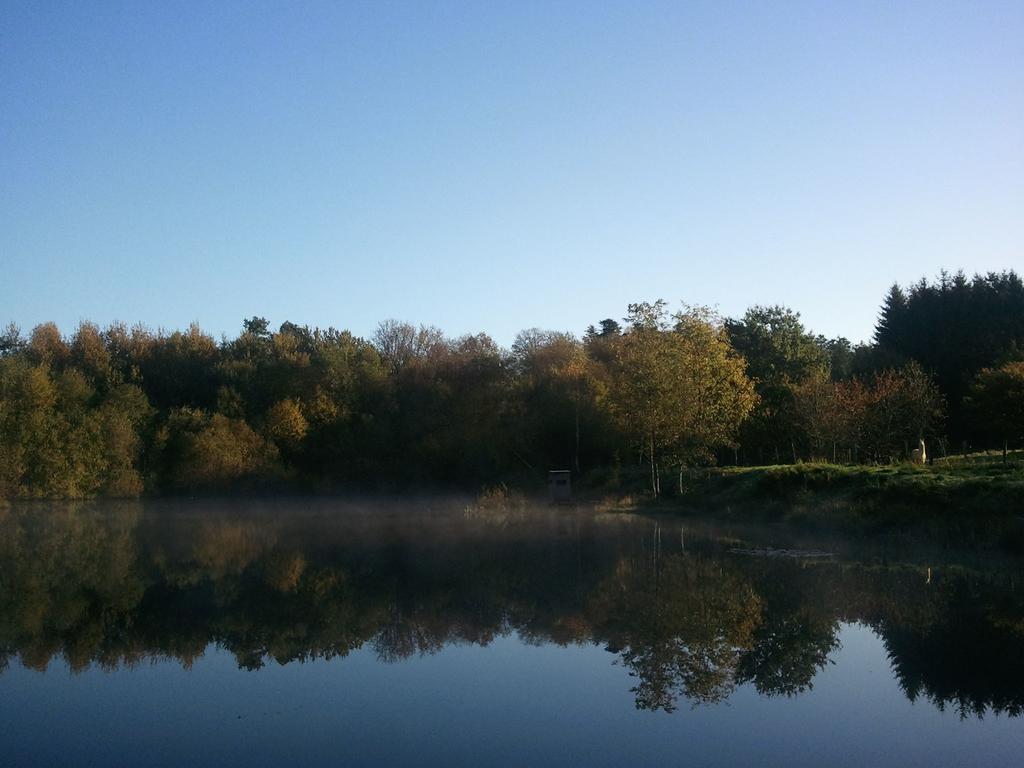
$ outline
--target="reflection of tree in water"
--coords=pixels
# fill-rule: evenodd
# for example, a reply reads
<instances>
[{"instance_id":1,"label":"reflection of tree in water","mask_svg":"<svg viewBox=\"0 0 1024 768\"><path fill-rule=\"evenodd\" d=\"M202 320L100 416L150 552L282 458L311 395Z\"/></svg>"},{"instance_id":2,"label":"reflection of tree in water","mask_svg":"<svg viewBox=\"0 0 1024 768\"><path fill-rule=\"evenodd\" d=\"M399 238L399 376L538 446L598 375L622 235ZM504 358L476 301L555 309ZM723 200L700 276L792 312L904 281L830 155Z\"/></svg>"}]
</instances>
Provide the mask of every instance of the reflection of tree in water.
<instances>
[{"instance_id":1,"label":"reflection of tree in water","mask_svg":"<svg viewBox=\"0 0 1024 768\"><path fill-rule=\"evenodd\" d=\"M30 668L45 669L54 656L63 656L73 671L95 664L110 669L154 658L172 658L190 666L212 642L233 653L242 668L341 657L365 647L387 662L435 652L452 643L486 644L511 632L527 643L600 643L616 654L634 679L637 707L672 711L683 700L696 704L724 701L739 684L750 683L763 695L797 695L809 687L834 650L840 621L864 621L884 639L898 679L911 700L923 695L938 706L952 705L965 716L992 710L1018 716L1024 700L1024 603L1012 586L979 574L947 573L928 583L919 569L800 563L730 555L713 540L695 540L686 552L652 554L652 525L643 520L564 515L525 519L496 528L480 521L406 517L390 523L375 513L363 524L335 515L236 514L215 508L188 515L142 513L138 504L19 506L0 511L0 673L14 655Z\"/></svg>"},{"instance_id":2,"label":"reflection of tree in water","mask_svg":"<svg viewBox=\"0 0 1024 768\"><path fill-rule=\"evenodd\" d=\"M840 645L837 638L838 622L823 622L806 613L776 614L768 611L765 622L756 630L752 647L742 656L739 672L740 681L751 681L760 694L794 696L811 688L813 679L828 662L829 656Z\"/></svg>"},{"instance_id":3,"label":"reflection of tree in water","mask_svg":"<svg viewBox=\"0 0 1024 768\"><path fill-rule=\"evenodd\" d=\"M762 620L755 630L752 646L740 659L739 680L752 682L760 694L794 696L811 688L813 679L826 664L830 655L839 645L837 634L840 625L833 612L823 601L819 590L809 588L805 583L821 570L816 568L808 569L798 563L782 562L773 564L754 577L764 606Z\"/></svg>"},{"instance_id":4,"label":"reflection of tree in water","mask_svg":"<svg viewBox=\"0 0 1024 768\"><path fill-rule=\"evenodd\" d=\"M397 662L415 655L431 654L440 651L450 639L446 630L424 624L413 617L404 614L398 605L393 605L388 612L389 615L373 639L373 646L378 658L386 662Z\"/></svg>"},{"instance_id":5,"label":"reflection of tree in water","mask_svg":"<svg viewBox=\"0 0 1024 768\"><path fill-rule=\"evenodd\" d=\"M639 709L661 709L671 712L680 696L701 704L724 700L736 686L736 670L741 654L750 647L754 631L761 619L761 602L751 585L726 562L695 556L676 555L662 558L655 568L635 568L607 583L600 598L607 621L597 632L607 633L609 650L616 650L636 680L636 704Z\"/></svg>"},{"instance_id":6,"label":"reflection of tree in water","mask_svg":"<svg viewBox=\"0 0 1024 768\"><path fill-rule=\"evenodd\" d=\"M963 579L950 584L943 590L942 611L937 621L924 626L883 622L879 628L897 679L908 698L913 702L923 695L941 710L951 705L962 718L984 715L988 711L1019 717L1024 711L1024 634L1020 623L1003 626L998 618L1005 605L997 605L1008 592L1000 592L997 597ZM1018 596L1017 617L1024 615L1024 608Z\"/></svg>"},{"instance_id":7,"label":"reflection of tree in water","mask_svg":"<svg viewBox=\"0 0 1024 768\"><path fill-rule=\"evenodd\" d=\"M146 589L138 573L136 533L138 504L117 505L108 513L98 514L81 504L67 504L53 509L38 505L0 511L0 646L6 656L17 652L24 666L44 670L53 654L62 652L73 671L95 662L107 667L136 660L135 650L111 641L110 630L137 604Z\"/></svg>"}]
</instances>

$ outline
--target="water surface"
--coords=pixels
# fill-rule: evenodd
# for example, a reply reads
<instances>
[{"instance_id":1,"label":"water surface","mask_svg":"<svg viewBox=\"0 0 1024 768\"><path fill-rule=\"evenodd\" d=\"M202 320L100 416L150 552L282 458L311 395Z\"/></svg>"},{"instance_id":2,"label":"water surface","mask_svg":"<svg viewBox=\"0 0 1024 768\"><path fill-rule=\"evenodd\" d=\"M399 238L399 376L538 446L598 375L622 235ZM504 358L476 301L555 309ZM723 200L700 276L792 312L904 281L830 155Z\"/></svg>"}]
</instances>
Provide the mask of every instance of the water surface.
<instances>
[{"instance_id":1,"label":"water surface","mask_svg":"<svg viewBox=\"0 0 1024 768\"><path fill-rule=\"evenodd\" d=\"M19 505L0 510L0 765L738 765L1012 765L1024 744L1024 614L1020 562L983 552L956 552L909 540L861 542L697 520L628 516L562 508L483 512L452 502L401 503L324 501L188 502Z\"/></svg>"}]
</instances>

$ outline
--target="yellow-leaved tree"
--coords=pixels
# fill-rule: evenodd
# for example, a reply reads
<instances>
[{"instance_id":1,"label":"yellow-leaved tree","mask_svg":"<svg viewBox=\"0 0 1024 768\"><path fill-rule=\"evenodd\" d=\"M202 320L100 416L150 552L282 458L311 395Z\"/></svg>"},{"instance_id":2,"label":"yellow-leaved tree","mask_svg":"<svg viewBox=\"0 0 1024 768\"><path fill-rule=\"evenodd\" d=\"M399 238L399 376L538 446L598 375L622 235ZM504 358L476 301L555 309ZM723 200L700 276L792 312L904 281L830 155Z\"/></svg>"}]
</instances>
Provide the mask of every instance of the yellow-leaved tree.
<instances>
[{"instance_id":1,"label":"yellow-leaved tree","mask_svg":"<svg viewBox=\"0 0 1024 768\"><path fill-rule=\"evenodd\" d=\"M656 497L661 494L661 472L668 467L677 467L681 486L684 467L695 462L711 460L716 448L732 446L739 428L757 402L753 384L746 374L744 360L733 349L718 317L705 307L687 307L669 316L664 301L629 305L628 329L618 347L610 403L623 429L631 435L650 468L651 490Z\"/></svg>"}]
</instances>

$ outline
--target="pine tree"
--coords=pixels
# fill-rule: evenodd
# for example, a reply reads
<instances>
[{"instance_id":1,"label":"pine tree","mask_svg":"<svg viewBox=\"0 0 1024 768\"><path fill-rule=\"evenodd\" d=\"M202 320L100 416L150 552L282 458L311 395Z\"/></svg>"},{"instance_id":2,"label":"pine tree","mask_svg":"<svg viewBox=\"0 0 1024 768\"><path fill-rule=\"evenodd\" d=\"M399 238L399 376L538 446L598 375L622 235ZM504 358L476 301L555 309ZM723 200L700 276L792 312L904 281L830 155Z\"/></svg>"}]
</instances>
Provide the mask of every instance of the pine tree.
<instances>
[{"instance_id":1,"label":"pine tree","mask_svg":"<svg viewBox=\"0 0 1024 768\"><path fill-rule=\"evenodd\" d=\"M894 283L885 297L874 335L875 341L880 347L887 348L895 351L900 350L901 345L905 340L904 335L908 304L906 295L898 284Z\"/></svg>"}]
</instances>

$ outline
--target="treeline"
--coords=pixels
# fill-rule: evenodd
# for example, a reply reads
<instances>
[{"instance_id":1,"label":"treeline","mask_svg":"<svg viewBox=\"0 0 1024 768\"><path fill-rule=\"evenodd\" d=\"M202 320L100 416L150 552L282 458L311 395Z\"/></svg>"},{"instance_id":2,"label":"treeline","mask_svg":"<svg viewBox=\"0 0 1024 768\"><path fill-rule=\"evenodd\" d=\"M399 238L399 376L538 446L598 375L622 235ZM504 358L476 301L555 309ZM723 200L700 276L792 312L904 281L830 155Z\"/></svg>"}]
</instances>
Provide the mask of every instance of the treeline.
<instances>
[{"instance_id":1,"label":"treeline","mask_svg":"<svg viewBox=\"0 0 1024 768\"><path fill-rule=\"evenodd\" d=\"M536 483L552 468L569 468L594 486L644 480L654 492L684 467L713 463L763 464L816 459L851 462L888 462L904 459L923 437L932 453L1020 444L1024 430L1024 285L1013 271L968 279L960 274L889 291L872 344L815 336L785 307L753 307L740 319L723 319L700 307L671 312L664 302L633 304L622 324L608 318L581 336L535 329L521 332L509 350L482 334L449 339L437 328L387 321L367 340L343 331L284 324L275 332L262 317L246 320L238 337L217 341L196 326L170 334L117 324L104 329L85 322L68 338L49 322L24 335L13 325L0 338L0 497L124 496L253 488L339 489L477 486L491 482Z\"/></svg>"}]
</instances>

